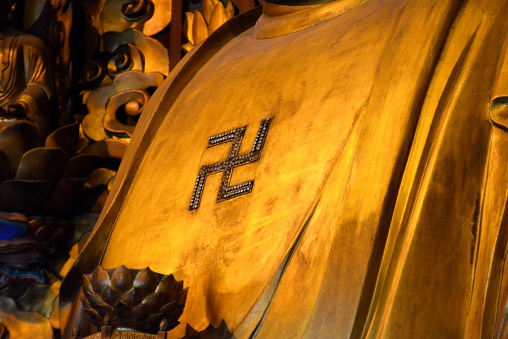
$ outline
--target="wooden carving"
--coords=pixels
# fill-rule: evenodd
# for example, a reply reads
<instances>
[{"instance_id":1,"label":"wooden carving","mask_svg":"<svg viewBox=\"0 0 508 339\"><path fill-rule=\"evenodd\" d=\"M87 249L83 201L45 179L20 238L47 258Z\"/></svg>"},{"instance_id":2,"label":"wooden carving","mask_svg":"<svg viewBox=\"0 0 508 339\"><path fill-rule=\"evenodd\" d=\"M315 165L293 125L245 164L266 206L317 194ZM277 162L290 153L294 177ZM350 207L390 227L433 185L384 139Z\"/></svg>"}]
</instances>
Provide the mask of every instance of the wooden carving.
<instances>
[{"instance_id":1,"label":"wooden carving","mask_svg":"<svg viewBox=\"0 0 508 339\"><path fill-rule=\"evenodd\" d=\"M101 339L120 338L161 339L167 338L167 333L179 324L178 320L183 313L188 292L188 288L183 288L183 282L175 279L173 275L164 275L156 273L147 268L140 270L132 270L122 266L115 269L106 270L99 266L92 273L83 275L81 303L85 318L74 329L73 338ZM232 336L224 321L216 328L210 325L202 331L197 331L187 324L186 335L181 339L196 339L200 338L221 339L228 339ZM87 322L93 324L97 328L95 332L88 330Z\"/></svg>"}]
</instances>

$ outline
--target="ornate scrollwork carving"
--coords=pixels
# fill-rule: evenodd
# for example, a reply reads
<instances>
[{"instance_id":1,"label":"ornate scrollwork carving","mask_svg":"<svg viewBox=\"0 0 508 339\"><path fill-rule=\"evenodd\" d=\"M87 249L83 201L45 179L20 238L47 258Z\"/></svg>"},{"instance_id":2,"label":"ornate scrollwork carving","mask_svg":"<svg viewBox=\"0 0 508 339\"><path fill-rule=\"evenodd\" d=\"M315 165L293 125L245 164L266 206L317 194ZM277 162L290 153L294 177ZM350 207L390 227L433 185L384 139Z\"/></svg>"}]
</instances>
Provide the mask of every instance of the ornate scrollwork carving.
<instances>
[{"instance_id":1,"label":"ornate scrollwork carving","mask_svg":"<svg viewBox=\"0 0 508 339\"><path fill-rule=\"evenodd\" d=\"M122 32L109 32L101 36L100 40L102 53L110 53L116 56L125 56L131 60L132 66L130 67L121 66L122 62L115 61L118 65L118 70L123 67L123 71L132 70L140 71L147 73L158 72L166 76L169 74L169 62L167 49L161 43L154 39L143 35L139 30L129 29ZM116 76L119 72L117 71L109 74Z\"/></svg>"},{"instance_id":2,"label":"ornate scrollwork carving","mask_svg":"<svg viewBox=\"0 0 508 339\"><path fill-rule=\"evenodd\" d=\"M149 0L130 0L122 5L122 9L121 10L123 15L126 20L131 21L138 21L143 19L148 16L149 17L153 16L154 7L153 3Z\"/></svg>"},{"instance_id":3,"label":"ornate scrollwork carving","mask_svg":"<svg viewBox=\"0 0 508 339\"><path fill-rule=\"evenodd\" d=\"M91 21L93 26L101 35L107 32L112 31L120 32L130 28L138 29L148 36L152 36L160 32L170 23L171 17L171 0L165 0L151 1L149 0L106 0L99 3L95 2L84 2L84 6L90 14Z\"/></svg>"},{"instance_id":4,"label":"ornate scrollwork carving","mask_svg":"<svg viewBox=\"0 0 508 339\"><path fill-rule=\"evenodd\" d=\"M87 97L86 102L87 107L90 113L85 117L82 124L84 133L90 138L97 141L106 139L113 135L120 137L130 137L134 130L134 122L148 100L153 90L161 84L164 78L161 74L157 73L146 74L139 72L130 71L118 75L110 86L101 87L95 90ZM133 123L128 123L130 118Z\"/></svg>"},{"instance_id":5,"label":"ornate scrollwork carving","mask_svg":"<svg viewBox=\"0 0 508 339\"><path fill-rule=\"evenodd\" d=\"M106 73L99 63L96 60L86 59L83 66L82 79L82 84L85 89L92 89L99 86L99 85L105 77Z\"/></svg>"},{"instance_id":6,"label":"ornate scrollwork carving","mask_svg":"<svg viewBox=\"0 0 508 339\"><path fill-rule=\"evenodd\" d=\"M123 45L115 50L115 55L111 58L107 64L107 71L111 76L115 76L126 71L131 70L134 66L135 62L139 65L142 61L140 54L135 52L136 50L127 45Z\"/></svg>"}]
</instances>

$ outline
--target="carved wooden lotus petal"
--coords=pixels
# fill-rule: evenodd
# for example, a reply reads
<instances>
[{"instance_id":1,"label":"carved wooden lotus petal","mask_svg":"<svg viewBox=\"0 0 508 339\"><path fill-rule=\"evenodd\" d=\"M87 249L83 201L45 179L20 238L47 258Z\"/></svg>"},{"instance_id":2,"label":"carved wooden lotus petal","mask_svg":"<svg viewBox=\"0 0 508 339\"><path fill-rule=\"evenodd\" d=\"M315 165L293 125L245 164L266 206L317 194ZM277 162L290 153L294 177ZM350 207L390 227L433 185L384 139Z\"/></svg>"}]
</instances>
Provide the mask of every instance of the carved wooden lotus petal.
<instances>
[{"instance_id":1,"label":"carved wooden lotus petal","mask_svg":"<svg viewBox=\"0 0 508 339\"><path fill-rule=\"evenodd\" d=\"M187 297L188 289L189 288L185 288L185 290L184 288L181 297L180 295L179 305L181 306L185 305Z\"/></svg>"},{"instance_id":2,"label":"carved wooden lotus petal","mask_svg":"<svg viewBox=\"0 0 508 339\"><path fill-rule=\"evenodd\" d=\"M0 124L0 185L0 210L20 212L31 215L38 215L63 216L67 213L70 213L82 190L85 178L91 173L91 168L87 173L83 173L83 166L80 173L67 173L68 177L61 179L64 168L68 167L67 162L75 153L76 145L79 140L79 130L77 125L67 125L50 134L46 140L45 147L40 147L40 138L36 130L31 123L17 121L11 124ZM6 179L4 171L10 167L9 176L15 180ZM84 156L91 158L102 158L91 154ZM40 229L41 234L47 231ZM81 174L79 178L76 174Z\"/></svg>"},{"instance_id":3,"label":"carved wooden lotus petal","mask_svg":"<svg viewBox=\"0 0 508 339\"><path fill-rule=\"evenodd\" d=\"M100 315L104 318L107 317L105 316L112 313L112 309L106 304L102 302L95 306L95 309L98 313Z\"/></svg>"},{"instance_id":4,"label":"carved wooden lotus petal","mask_svg":"<svg viewBox=\"0 0 508 339\"><path fill-rule=\"evenodd\" d=\"M173 312L169 313L170 316L176 318L174 319L178 319L183 313L184 308L183 305L179 305Z\"/></svg>"},{"instance_id":5,"label":"carved wooden lotus petal","mask_svg":"<svg viewBox=\"0 0 508 339\"><path fill-rule=\"evenodd\" d=\"M58 148L62 150L67 158L70 159L76 152L75 147L78 141L79 135L79 124L71 124L59 128L53 132L46 138L45 143L45 148Z\"/></svg>"},{"instance_id":6,"label":"carved wooden lotus petal","mask_svg":"<svg viewBox=\"0 0 508 339\"><path fill-rule=\"evenodd\" d=\"M83 150L83 154L93 154L105 158L109 158L122 159L125 152L128 144L124 141L115 139L107 139L96 142L90 146Z\"/></svg>"},{"instance_id":7,"label":"carved wooden lotus petal","mask_svg":"<svg viewBox=\"0 0 508 339\"><path fill-rule=\"evenodd\" d=\"M89 306L93 309L96 309L98 305L99 305L103 302L102 301L99 295L92 291L85 290L84 293L84 299Z\"/></svg>"},{"instance_id":8,"label":"carved wooden lotus petal","mask_svg":"<svg viewBox=\"0 0 508 339\"><path fill-rule=\"evenodd\" d=\"M173 300L168 303L162 306L161 308L161 312L165 314L170 314L175 310L178 305L178 302Z\"/></svg>"},{"instance_id":9,"label":"carved wooden lotus petal","mask_svg":"<svg viewBox=\"0 0 508 339\"><path fill-rule=\"evenodd\" d=\"M160 292L167 299L171 298L170 297L177 285L177 281L172 274L170 275L164 276L157 287L155 292Z\"/></svg>"},{"instance_id":10,"label":"carved wooden lotus petal","mask_svg":"<svg viewBox=\"0 0 508 339\"><path fill-rule=\"evenodd\" d=\"M94 271L92 274L91 281L94 292L98 294L99 295L101 295L105 287L110 285L111 283L109 275L107 271L102 268L103 267L98 266Z\"/></svg>"},{"instance_id":11,"label":"carved wooden lotus petal","mask_svg":"<svg viewBox=\"0 0 508 339\"><path fill-rule=\"evenodd\" d=\"M108 314L112 314L112 307L104 302L101 297L101 296L96 293L92 292L84 291L84 296L81 300L87 304L88 304L89 308L92 309L103 318Z\"/></svg>"},{"instance_id":12,"label":"carved wooden lotus petal","mask_svg":"<svg viewBox=\"0 0 508 339\"><path fill-rule=\"evenodd\" d=\"M160 310L163 303L162 297L161 293L153 293L146 297L142 302L142 304L146 306L150 313L154 313L159 311Z\"/></svg>"},{"instance_id":13,"label":"carved wooden lotus petal","mask_svg":"<svg viewBox=\"0 0 508 339\"><path fill-rule=\"evenodd\" d=\"M154 325L158 326L163 319L164 315L163 313L154 313L156 314L152 314L147 318L147 322L153 325Z\"/></svg>"},{"instance_id":14,"label":"carved wooden lotus petal","mask_svg":"<svg viewBox=\"0 0 508 339\"><path fill-rule=\"evenodd\" d=\"M134 280L133 285L138 290L141 295L143 299L157 289L158 282L157 275L152 271L148 268L146 268L140 271L139 271Z\"/></svg>"},{"instance_id":15,"label":"carved wooden lotus petal","mask_svg":"<svg viewBox=\"0 0 508 339\"><path fill-rule=\"evenodd\" d=\"M141 322L147 319L150 315L151 314L148 307L146 305L142 304L139 305L133 308L132 313L132 318L139 322Z\"/></svg>"},{"instance_id":16,"label":"carved wooden lotus petal","mask_svg":"<svg viewBox=\"0 0 508 339\"><path fill-rule=\"evenodd\" d=\"M15 177L16 180L42 180L50 182L53 186L60 177L66 162L66 158L64 152L58 148L45 148L41 147L32 149L26 152L21 159Z\"/></svg>"},{"instance_id":17,"label":"carved wooden lotus petal","mask_svg":"<svg viewBox=\"0 0 508 339\"><path fill-rule=\"evenodd\" d=\"M0 183L0 208L5 211L12 211L30 214L36 213L42 206L49 194L51 189L50 183L46 181L26 180L10 180Z\"/></svg>"},{"instance_id":18,"label":"carved wooden lotus petal","mask_svg":"<svg viewBox=\"0 0 508 339\"><path fill-rule=\"evenodd\" d=\"M95 269L92 274L84 276L82 289L84 296L82 300L84 308L92 309L103 318L101 324L107 321L114 326L119 326L152 333L156 333L160 323L164 318L173 328L178 324L178 319L183 312L187 289L183 289L183 282L176 281L173 276L163 276L152 271L148 268L138 271L129 270L122 265L116 269L105 270L99 267ZM95 321L96 316L92 314L87 318L91 321ZM108 315L108 320L104 319Z\"/></svg>"},{"instance_id":19,"label":"carved wooden lotus petal","mask_svg":"<svg viewBox=\"0 0 508 339\"><path fill-rule=\"evenodd\" d=\"M172 300L177 300L181 303L180 297L186 298L187 293L187 289L184 290L183 287L183 281L178 281L176 284L174 289L171 294L169 299ZM186 300L182 301L185 302L185 301Z\"/></svg>"},{"instance_id":20,"label":"carved wooden lotus petal","mask_svg":"<svg viewBox=\"0 0 508 339\"><path fill-rule=\"evenodd\" d=\"M111 286L122 295L123 300L123 295L131 289L133 285L133 280L132 275L130 270L125 267L122 265L116 269L111 277Z\"/></svg>"},{"instance_id":21,"label":"carved wooden lotus petal","mask_svg":"<svg viewBox=\"0 0 508 339\"><path fill-rule=\"evenodd\" d=\"M62 177L65 178L70 178L74 177L79 178L88 177L90 174L96 167L99 162L103 157L93 154L80 154L71 158L65 167Z\"/></svg>"},{"instance_id":22,"label":"carved wooden lotus petal","mask_svg":"<svg viewBox=\"0 0 508 339\"><path fill-rule=\"evenodd\" d=\"M120 319L126 319L130 318L132 314L131 311L131 307L127 306L125 303L121 302L120 302L114 307L113 311L116 316Z\"/></svg>"},{"instance_id":23,"label":"carved wooden lotus petal","mask_svg":"<svg viewBox=\"0 0 508 339\"><path fill-rule=\"evenodd\" d=\"M102 318L102 316L98 313L93 310L93 309L86 307L84 307L85 304L83 303L83 310L92 323L93 324L97 326L100 325ZM81 300L82 302L84 301L82 300Z\"/></svg>"},{"instance_id":24,"label":"carved wooden lotus petal","mask_svg":"<svg viewBox=\"0 0 508 339\"><path fill-rule=\"evenodd\" d=\"M168 303L160 310L164 313L165 317L171 319L171 318L178 319L183 313L184 308L184 304L180 304L175 302L176 303Z\"/></svg>"},{"instance_id":25,"label":"carved wooden lotus petal","mask_svg":"<svg viewBox=\"0 0 508 339\"><path fill-rule=\"evenodd\" d=\"M102 293L101 292L101 297L104 302L109 305L110 305L112 309L120 300L120 295L110 286L105 286L105 287Z\"/></svg>"},{"instance_id":26,"label":"carved wooden lotus petal","mask_svg":"<svg viewBox=\"0 0 508 339\"><path fill-rule=\"evenodd\" d=\"M122 301L131 308L138 304L142 301L142 299L137 291L137 289L133 287L127 292L123 295L121 297Z\"/></svg>"},{"instance_id":27,"label":"carved wooden lotus petal","mask_svg":"<svg viewBox=\"0 0 508 339\"><path fill-rule=\"evenodd\" d=\"M87 180L84 178L67 178L58 182L43 205L42 212L47 215L58 216L66 215L70 213L82 190Z\"/></svg>"},{"instance_id":28,"label":"carved wooden lotus petal","mask_svg":"<svg viewBox=\"0 0 508 339\"><path fill-rule=\"evenodd\" d=\"M9 167L12 177L14 176L17 170L21 157L29 150L40 146L41 144L40 138L36 128L31 123L24 121L17 121L8 125L0 124L0 152L5 154L9 162Z\"/></svg>"},{"instance_id":29,"label":"carved wooden lotus petal","mask_svg":"<svg viewBox=\"0 0 508 339\"><path fill-rule=\"evenodd\" d=\"M91 282L89 278L89 275L85 275L83 276L82 287L84 292L93 292L93 288Z\"/></svg>"}]
</instances>

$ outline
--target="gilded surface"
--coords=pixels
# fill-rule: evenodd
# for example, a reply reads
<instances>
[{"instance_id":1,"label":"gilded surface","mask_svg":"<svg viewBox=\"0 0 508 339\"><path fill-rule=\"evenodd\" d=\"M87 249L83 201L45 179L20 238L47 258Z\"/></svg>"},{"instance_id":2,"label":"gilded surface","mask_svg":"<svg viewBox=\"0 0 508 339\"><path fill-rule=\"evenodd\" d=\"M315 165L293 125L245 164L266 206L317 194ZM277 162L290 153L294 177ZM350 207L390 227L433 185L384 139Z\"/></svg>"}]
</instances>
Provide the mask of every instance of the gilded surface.
<instances>
[{"instance_id":1,"label":"gilded surface","mask_svg":"<svg viewBox=\"0 0 508 339\"><path fill-rule=\"evenodd\" d=\"M369 0L336 2L277 17L262 16L255 27L238 34L237 27L225 28L202 45L162 86L148 106L116 184L116 193L64 288L72 289L73 279L92 265L142 267L147 265L159 272L172 272L190 288L182 322L201 328L224 319L236 337L282 338L393 337L503 337L508 331L504 314L508 304L504 263L507 248L505 210L508 193L505 171L506 127L508 5L508 1L443 1ZM235 169L230 185L256 179L253 192L217 204L216 195L222 175L209 175L199 209L189 211L188 204L201 164L220 162L230 144L206 148L209 136L247 125L240 153L247 153L261 121L268 116L274 117L259 161ZM68 295L63 305L70 309Z\"/></svg>"},{"instance_id":2,"label":"gilded surface","mask_svg":"<svg viewBox=\"0 0 508 339\"><path fill-rule=\"evenodd\" d=\"M12 299L0 297L0 323L4 324L7 328L10 336L6 337L13 339L22 338L45 339L52 338L53 334L52 329L47 320L44 316L36 312L27 312L19 310Z\"/></svg>"},{"instance_id":3,"label":"gilded surface","mask_svg":"<svg viewBox=\"0 0 508 339\"><path fill-rule=\"evenodd\" d=\"M87 107L90 113L85 116L82 125L83 131L87 137L93 140L98 141L110 138L111 134L121 137L130 137L134 131L135 125L130 124L126 121L122 122L117 119L117 111L124 105L130 102L135 102L138 106L135 111L131 114L131 118L137 118L148 101L150 95L147 89L152 89L158 87L164 79L163 75L159 73L146 74L139 71L129 71L120 74L116 77L111 85L100 87L92 91L87 97L86 101Z\"/></svg>"},{"instance_id":4,"label":"gilded surface","mask_svg":"<svg viewBox=\"0 0 508 339\"><path fill-rule=\"evenodd\" d=\"M150 36L157 34L169 24L171 19L171 0L94 0L92 1L84 1L83 3L90 15L92 24L101 35L110 31L116 31L120 32L127 29L132 28L142 31L145 35Z\"/></svg>"},{"instance_id":5,"label":"gilded surface","mask_svg":"<svg viewBox=\"0 0 508 339\"><path fill-rule=\"evenodd\" d=\"M95 141L119 138L128 142L147 101L155 90L169 73L168 41L163 32L169 24L171 17L171 1L165 0L100 0L82 2L89 18L86 36L86 51L83 76L80 82L83 84L82 99L89 113L83 118L83 132L89 138Z\"/></svg>"},{"instance_id":6,"label":"gilded surface","mask_svg":"<svg viewBox=\"0 0 508 339\"><path fill-rule=\"evenodd\" d=\"M34 124L42 137L46 137L50 131L50 101L53 95L53 84L52 75L48 69L49 57L47 49L39 38L10 29L0 32L0 55L1 61L0 84L0 114L5 117L26 118Z\"/></svg>"}]
</instances>

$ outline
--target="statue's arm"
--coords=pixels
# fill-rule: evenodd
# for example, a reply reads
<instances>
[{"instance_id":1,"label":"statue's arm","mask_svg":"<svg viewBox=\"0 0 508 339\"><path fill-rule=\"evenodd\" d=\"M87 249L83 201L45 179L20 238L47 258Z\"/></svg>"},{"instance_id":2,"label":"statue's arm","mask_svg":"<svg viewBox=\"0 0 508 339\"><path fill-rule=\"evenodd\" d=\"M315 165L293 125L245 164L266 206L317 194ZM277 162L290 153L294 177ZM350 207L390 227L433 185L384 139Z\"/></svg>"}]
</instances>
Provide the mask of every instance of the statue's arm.
<instances>
[{"instance_id":1,"label":"statue's arm","mask_svg":"<svg viewBox=\"0 0 508 339\"><path fill-rule=\"evenodd\" d=\"M23 59L25 88L24 88L9 108L12 114L25 117L33 123L37 125L43 136L48 135L50 128L49 123L50 119L49 117L51 108L50 103L53 97L53 81L50 68L49 55L45 45L41 40L36 37L28 35L23 35L18 37Z\"/></svg>"}]
</instances>

